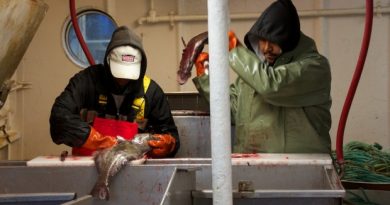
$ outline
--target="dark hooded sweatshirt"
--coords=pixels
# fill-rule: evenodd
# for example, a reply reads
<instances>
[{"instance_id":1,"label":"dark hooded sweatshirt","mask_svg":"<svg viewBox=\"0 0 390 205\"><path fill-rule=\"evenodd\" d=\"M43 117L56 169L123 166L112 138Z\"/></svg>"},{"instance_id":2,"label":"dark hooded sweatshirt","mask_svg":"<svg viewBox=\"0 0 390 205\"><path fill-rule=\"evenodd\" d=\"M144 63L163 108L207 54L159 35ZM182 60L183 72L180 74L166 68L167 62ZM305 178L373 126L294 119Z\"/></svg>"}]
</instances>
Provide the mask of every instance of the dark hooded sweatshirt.
<instances>
[{"instance_id":1,"label":"dark hooded sweatshirt","mask_svg":"<svg viewBox=\"0 0 390 205\"><path fill-rule=\"evenodd\" d=\"M241 46L236 47L229 52L229 60L231 68L239 76L230 87L230 99L232 118L236 134L234 141L233 152L244 153L256 153L260 152L277 153L330 153L331 144L329 132L331 124L331 117L330 113L331 101L330 93L331 77L329 64L326 58L318 53L315 43L312 39L300 32L299 21L296 9L290 0L277 0L266 9L247 34L245 38L245 43L248 48ZM273 66L261 61L257 55L252 52L256 49L252 47L261 38L277 43L282 48L283 52L276 60ZM207 74L193 80L200 93L207 98L209 94L209 80ZM252 40L257 40L253 45Z\"/></svg>"},{"instance_id":2,"label":"dark hooded sweatshirt","mask_svg":"<svg viewBox=\"0 0 390 205\"><path fill-rule=\"evenodd\" d=\"M151 80L146 93L144 93L143 79L147 68L147 59L141 43L141 39L134 33L123 25L115 30L106 51L104 65L100 64L91 66L81 71L71 78L64 91L57 97L51 110L50 123L50 129L52 140L57 144L65 144L72 147L81 147L85 142L89 135L92 121L94 116L128 121L133 123L137 113L132 105L135 98L143 97L145 100L144 118L147 119L146 124L139 132L162 133L169 133L176 138L176 147L171 156L174 156L180 145L178 131L173 119L167 99L160 86L155 81ZM142 54L141 69L139 80L131 80L124 88L120 88L115 82L107 62L107 57L111 50L119 46L123 46L128 45L140 50ZM119 107L116 104L113 95L122 96L124 100ZM102 95L104 101L102 104Z\"/></svg>"},{"instance_id":3,"label":"dark hooded sweatshirt","mask_svg":"<svg viewBox=\"0 0 390 205\"><path fill-rule=\"evenodd\" d=\"M283 52L287 52L293 50L297 45L299 41L300 37L300 23L298 15L295 7L290 0L278 0L271 4L261 15L246 35L244 39L245 44L250 50L254 51L252 42L254 41L257 43L260 39L264 39L276 44L280 46Z\"/></svg>"}]
</instances>

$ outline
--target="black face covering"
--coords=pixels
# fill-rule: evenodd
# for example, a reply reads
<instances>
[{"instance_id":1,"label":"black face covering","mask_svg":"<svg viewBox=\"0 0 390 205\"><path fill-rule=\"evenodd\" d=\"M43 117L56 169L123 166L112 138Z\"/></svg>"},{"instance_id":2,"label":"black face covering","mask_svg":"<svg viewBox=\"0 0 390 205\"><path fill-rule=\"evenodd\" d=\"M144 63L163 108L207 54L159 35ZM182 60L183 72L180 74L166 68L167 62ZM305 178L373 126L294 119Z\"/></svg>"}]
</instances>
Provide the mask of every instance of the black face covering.
<instances>
[{"instance_id":1,"label":"black face covering","mask_svg":"<svg viewBox=\"0 0 390 205\"><path fill-rule=\"evenodd\" d=\"M135 93L140 89L141 85L141 82L143 81L135 80L129 80L129 82L125 85L121 85L114 79L113 78L115 86L115 87L112 91L113 94L118 94L116 95L123 94Z\"/></svg>"},{"instance_id":2,"label":"black face covering","mask_svg":"<svg viewBox=\"0 0 390 205\"><path fill-rule=\"evenodd\" d=\"M106 82L108 87L109 87L110 92L117 95L121 95L134 93L138 92L139 89L142 88L142 79L134 80L129 80L129 82L125 85L121 85L117 82L115 77L114 77L110 71L110 69L106 69L107 75L110 76L107 82Z\"/></svg>"}]
</instances>

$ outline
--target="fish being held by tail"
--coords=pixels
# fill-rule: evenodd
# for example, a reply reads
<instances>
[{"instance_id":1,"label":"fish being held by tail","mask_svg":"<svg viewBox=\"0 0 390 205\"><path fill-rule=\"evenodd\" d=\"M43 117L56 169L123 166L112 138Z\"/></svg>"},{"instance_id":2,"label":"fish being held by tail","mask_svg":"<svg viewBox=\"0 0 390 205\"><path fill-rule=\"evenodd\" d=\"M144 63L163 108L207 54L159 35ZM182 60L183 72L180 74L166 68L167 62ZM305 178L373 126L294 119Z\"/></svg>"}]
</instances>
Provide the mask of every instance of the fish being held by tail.
<instances>
[{"instance_id":1,"label":"fish being held by tail","mask_svg":"<svg viewBox=\"0 0 390 205\"><path fill-rule=\"evenodd\" d=\"M177 82L181 85L185 84L190 76L191 76L191 71L194 64L197 58L202 51L204 47L204 45L208 43L208 31L201 33L194 37L185 45L183 38L182 40L185 47L183 51L180 63L179 71L178 69L177 74Z\"/></svg>"},{"instance_id":2,"label":"fish being held by tail","mask_svg":"<svg viewBox=\"0 0 390 205\"><path fill-rule=\"evenodd\" d=\"M118 173L124 165L133 160L142 159L147 152L151 150L150 146L149 146L147 141L153 139L153 135L146 133L144 134L137 134L132 141L119 141L118 144L113 147L98 151L94 155L95 165L99 174L98 179L93 188L91 192L91 195L102 200L109 200L109 179ZM141 163L145 162L143 159Z\"/></svg>"}]
</instances>

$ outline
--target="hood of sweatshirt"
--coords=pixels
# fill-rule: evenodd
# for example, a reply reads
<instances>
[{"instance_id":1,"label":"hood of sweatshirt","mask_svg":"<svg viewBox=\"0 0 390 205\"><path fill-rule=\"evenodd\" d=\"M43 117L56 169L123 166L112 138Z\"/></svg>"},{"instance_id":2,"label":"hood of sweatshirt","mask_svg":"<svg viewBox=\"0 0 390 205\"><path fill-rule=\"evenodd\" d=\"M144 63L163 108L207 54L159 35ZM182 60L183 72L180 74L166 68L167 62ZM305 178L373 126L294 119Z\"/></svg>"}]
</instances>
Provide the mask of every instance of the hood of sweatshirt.
<instances>
[{"instance_id":1,"label":"hood of sweatshirt","mask_svg":"<svg viewBox=\"0 0 390 205\"><path fill-rule=\"evenodd\" d=\"M146 72L147 64L147 58L144 50L142 44L141 38L135 33L126 26L121 26L116 29L113 33L110 41L105 52L104 65L106 69L106 73L107 71L111 77L114 85L114 78L111 72L109 64L107 58L111 51L116 48L122 46L130 46L137 49L141 52L142 57L141 64L140 76L139 76L138 80L130 80L126 87L119 90L114 86L113 87L112 92L118 94L123 93L136 92L142 87L143 79Z\"/></svg>"},{"instance_id":2,"label":"hood of sweatshirt","mask_svg":"<svg viewBox=\"0 0 390 205\"><path fill-rule=\"evenodd\" d=\"M258 42L260 39L264 39L276 44L280 46L283 52L287 52L293 50L297 45L299 41L300 35L300 23L298 14L296 9L291 0L278 0L273 3L268 7L265 10L258 19L245 36L244 41L245 45L251 50L255 52L257 51Z\"/></svg>"}]
</instances>

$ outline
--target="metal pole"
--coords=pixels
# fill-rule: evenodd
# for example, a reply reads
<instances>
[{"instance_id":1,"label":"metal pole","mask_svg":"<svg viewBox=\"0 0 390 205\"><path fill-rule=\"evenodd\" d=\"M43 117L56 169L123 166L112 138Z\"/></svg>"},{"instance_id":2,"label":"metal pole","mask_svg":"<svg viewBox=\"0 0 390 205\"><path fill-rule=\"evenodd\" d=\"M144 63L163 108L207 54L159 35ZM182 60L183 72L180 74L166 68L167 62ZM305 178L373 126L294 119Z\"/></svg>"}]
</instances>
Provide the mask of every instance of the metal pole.
<instances>
[{"instance_id":1,"label":"metal pole","mask_svg":"<svg viewBox=\"0 0 390 205\"><path fill-rule=\"evenodd\" d=\"M229 84L228 45L228 23L229 17L228 0L208 0L208 29L210 62L209 66L210 84L210 105L211 127L212 174L213 200L213 205L233 205L232 190L232 177L231 154L231 132L230 109Z\"/></svg>"}]
</instances>

